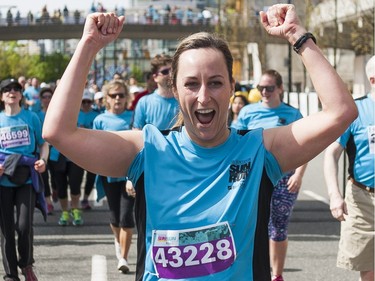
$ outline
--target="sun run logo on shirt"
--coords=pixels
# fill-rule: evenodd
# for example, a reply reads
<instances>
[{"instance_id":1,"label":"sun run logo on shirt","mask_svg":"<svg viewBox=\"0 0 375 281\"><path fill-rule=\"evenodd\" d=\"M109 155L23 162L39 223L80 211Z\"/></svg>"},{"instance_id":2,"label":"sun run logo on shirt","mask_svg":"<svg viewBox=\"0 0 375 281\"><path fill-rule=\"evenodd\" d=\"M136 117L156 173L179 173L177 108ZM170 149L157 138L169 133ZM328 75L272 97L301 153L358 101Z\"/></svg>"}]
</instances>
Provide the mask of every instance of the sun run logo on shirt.
<instances>
[{"instance_id":1,"label":"sun run logo on shirt","mask_svg":"<svg viewBox=\"0 0 375 281\"><path fill-rule=\"evenodd\" d=\"M244 161L235 161L230 165L229 172L229 179L228 190L230 190L242 187L245 181L249 174L251 167L251 162L250 160L246 160Z\"/></svg>"},{"instance_id":2,"label":"sun run logo on shirt","mask_svg":"<svg viewBox=\"0 0 375 281\"><path fill-rule=\"evenodd\" d=\"M161 235L163 236L159 236L158 239L158 243L163 243L168 244L175 243L178 239L178 238L174 236L170 237L166 235Z\"/></svg>"}]
</instances>

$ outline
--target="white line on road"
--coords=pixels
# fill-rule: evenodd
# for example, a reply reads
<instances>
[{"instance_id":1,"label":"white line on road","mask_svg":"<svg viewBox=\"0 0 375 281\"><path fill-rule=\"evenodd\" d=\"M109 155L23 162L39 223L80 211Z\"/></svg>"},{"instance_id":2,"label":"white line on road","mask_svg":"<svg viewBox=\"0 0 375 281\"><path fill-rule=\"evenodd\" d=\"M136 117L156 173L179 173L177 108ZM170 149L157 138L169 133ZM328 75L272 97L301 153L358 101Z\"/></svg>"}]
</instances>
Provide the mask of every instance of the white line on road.
<instances>
[{"instance_id":1,"label":"white line on road","mask_svg":"<svg viewBox=\"0 0 375 281\"><path fill-rule=\"evenodd\" d=\"M341 235L334 235L316 234L288 234L288 237L293 238L301 238L301 237L306 238L313 239L311 238L320 239L328 239L339 240L340 236ZM306 241L301 241L304 242Z\"/></svg>"},{"instance_id":2,"label":"white line on road","mask_svg":"<svg viewBox=\"0 0 375 281\"><path fill-rule=\"evenodd\" d=\"M93 256L92 257L92 264L91 277L91 281L107 281L107 264L106 257L102 255L95 255Z\"/></svg>"},{"instance_id":3,"label":"white line on road","mask_svg":"<svg viewBox=\"0 0 375 281\"><path fill-rule=\"evenodd\" d=\"M303 190L303 193L308 196L318 201L325 203L325 204L329 205L329 200L324 197L317 194L309 190Z\"/></svg>"}]
</instances>

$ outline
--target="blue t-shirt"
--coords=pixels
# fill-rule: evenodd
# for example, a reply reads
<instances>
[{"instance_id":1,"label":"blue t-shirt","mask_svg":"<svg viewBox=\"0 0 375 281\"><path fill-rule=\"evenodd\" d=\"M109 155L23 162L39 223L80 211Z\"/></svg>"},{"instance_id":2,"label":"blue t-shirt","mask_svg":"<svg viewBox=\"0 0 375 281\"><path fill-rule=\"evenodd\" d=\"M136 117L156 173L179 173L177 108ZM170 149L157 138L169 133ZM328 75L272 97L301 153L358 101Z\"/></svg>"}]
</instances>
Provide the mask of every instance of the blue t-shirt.
<instances>
[{"instance_id":1,"label":"blue t-shirt","mask_svg":"<svg viewBox=\"0 0 375 281\"><path fill-rule=\"evenodd\" d=\"M106 111L102 114L98 115L94 120L93 129L98 130L112 131L131 130L132 113L134 112L126 110L120 114L116 114ZM97 175L95 182L95 184L97 191L97 202L105 196L104 188L99 178L101 175ZM128 177L118 177L120 178L107 177L107 182L115 182L126 181Z\"/></svg>"},{"instance_id":2,"label":"blue t-shirt","mask_svg":"<svg viewBox=\"0 0 375 281\"><path fill-rule=\"evenodd\" d=\"M93 110L92 110L88 112L83 112L81 109L78 116L78 119L77 126L82 128L91 129L93 128L93 122L95 118L99 115L99 113Z\"/></svg>"},{"instance_id":3,"label":"blue t-shirt","mask_svg":"<svg viewBox=\"0 0 375 281\"><path fill-rule=\"evenodd\" d=\"M247 105L242 108L239 114L237 122L232 126L235 128L240 130L249 129L261 128L265 129L288 125L289 124L303 117L299 110L285 103L281 103L278 107L274 108L267 108L263 106L261 101L257 103Z\"/></svg>"},{"instance_id":4,"label":"blue t-shirt","mask_svg":"<svg viewBox=\"0 0 375 281\"><path fill-rule=\"evenodd\" d=\"M92 107L92 109L96 112L100 114L105 112L106 110L105 106L98 107L98 106L97 104L93 104Z\"/></svg>"},{"instance_id":5,"label":"blue t-shirt","mask_svg":"<svg viewBox=\"0 0 375 281\"><path fill-rule=\"evenodd\" d=\"M134 112L134 118L133 127L138 129L142 129L146 124L151 124L155 126L160 130L164 130L168 129L172 127L174 123L179 111L179 107L178 102L174 97L168 98L163 97L157 93L157 89L154 93L144 96L138 102Z\"/></svg>"},{"instance_id":6,"label":"blue t-shirt","mask_svg":"<svg viewBox=\"0 0 375 281\"><path fill-rule=\"evenodd\" d=\"M42 136L42 125L40 120L36 113L22 109L17 115L11 115L13 116L6 115L4 111L0 112L0 152L7 154L20 154L29 157L35 157L39 147L45 142ZM5 186L15 186L14 184L10 183L6 177L1 177L0 185Z\"/></svg>"},{"instance_id":7,"label":"blue t-shirt","mask_svg":"<svg viewBox=\"0 0 375 281\"><path fill-rule=\"evenodd\" d=\"M129 179L135 183L143 173L146 210L145 235L146 255L144 276L143 280L228 280L253 281L253 258L258 209L258 199L262 175L264 169L274 185L282 175L282 172L275 158L263 146L263 129L253 130L242 136L232 130L226 142L216 147L208 148L202 147L192 142L184 128L179 132L175 131L165 136L154 126L147 124L144 128L144 148L135 158L129 169Z\"/></svg>"},{"instance_id":8,"label":"blue t-shirt","mask_svg":"<svg viewBox=\"0 0 375 281\"><path fill-rule=\"evenodd\" d=\"M342 147L346 148L349 161L348 174L358 182L370 187L374 187L375 153L375 102L370 94L366 96L355 100L359 113L358 117L351 124L341 137L337 141Z\"/></svg>"},{"instance_id":9,"label":"blue t-shirt","mask_svg":"<svg viewBox=\"0 0 375 281\"><path fill-rule=\"evenodd\" d=\"M43 125L45 118L46 114L47 113L41 110L37 112L36 113L40 120L42 124Z\"/></svg>"},{"instance_id":10,"label":"blue t-shirt","mask_svg":"<svg viewBox=\"0 0 375 281\"><path fill-rule=\"evenodd\" d=\"M23 95L27 101L33 100L34 102L34 104L30 106L28 106L28 109L31 111L37 112L41 110L41 103L39 93L40 89L32 86L31 86L27 88L26 89L23 94Z\"/></svg>"},{"instance_id":11,"label":"blue t-shirt","mask_svg":"<svg viewBox=\"0 0 375 281\"><path fill-rule=\"evenodd\" d=\"M132 111L127 110L120 114L114 114L107 111L106 112L99 115L94 119L93 125L93 129L99 130L112 131L129 130L131 129Z\"/></svg>"}]
</instances>

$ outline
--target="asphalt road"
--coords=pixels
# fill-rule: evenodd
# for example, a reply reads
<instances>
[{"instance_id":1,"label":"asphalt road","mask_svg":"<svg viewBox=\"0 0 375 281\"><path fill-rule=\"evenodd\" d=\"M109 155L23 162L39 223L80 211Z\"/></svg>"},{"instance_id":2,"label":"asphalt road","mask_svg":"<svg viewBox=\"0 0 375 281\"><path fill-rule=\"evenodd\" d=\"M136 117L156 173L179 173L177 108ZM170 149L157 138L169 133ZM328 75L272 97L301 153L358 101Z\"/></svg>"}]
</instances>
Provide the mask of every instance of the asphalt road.
<instances>
[{"instance_id":1,"label":"asphalt road","mask_svg":"<svg viewBox=\"0 0 375 281\"><path fill-rule=\"evenodd\" d=\"M136 245L137 236L133 235L133 243L129 257L130 273L125 275L118 273L113 241L113 237L108 224L108 214L106 202L100 206L94 206L93 210L83 212L84 225L80 227L69 226L63 227L57 225L59 214L58 210L44 222L38 210L35 214L35 264L36 272L40 281L56 281L60 280L79 281L115 281L119 280L126 281L134 280L135 275ZM331 217L327 203L327 194L323 178L322 155L320 155L310 162L305 175L302 189L293 213L289 229L289 242L288 253L284 275L285 281L299 281L303 280L312 281L349 281L358 280L358 273L339 269L335 266L340 224ZM0 275L5 274L1 266Z\"/></svg>"}]
</instances>

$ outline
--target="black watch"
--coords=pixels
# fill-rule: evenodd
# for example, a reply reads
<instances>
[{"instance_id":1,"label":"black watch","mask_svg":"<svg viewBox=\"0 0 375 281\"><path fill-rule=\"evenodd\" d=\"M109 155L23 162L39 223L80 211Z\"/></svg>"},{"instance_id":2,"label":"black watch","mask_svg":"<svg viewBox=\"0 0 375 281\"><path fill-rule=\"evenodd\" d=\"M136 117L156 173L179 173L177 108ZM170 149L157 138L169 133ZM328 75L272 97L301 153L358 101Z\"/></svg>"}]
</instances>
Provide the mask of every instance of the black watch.
<instances>
[{"instance_id":1,"label":"black watch","mask_svg":"<svg viewBox=\"0 0 375 281\"><path fill-rule=\"evenodd\" d=\"M303 45L307 40L311 38L314 42L316 45L316 39L313 34L308 32L303 35L297 40L293 46L293 49L298 55Z\"/></svg>"}]
</instances>

